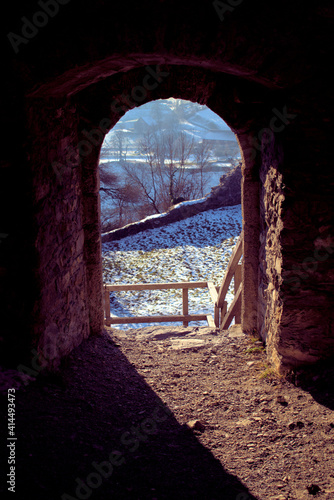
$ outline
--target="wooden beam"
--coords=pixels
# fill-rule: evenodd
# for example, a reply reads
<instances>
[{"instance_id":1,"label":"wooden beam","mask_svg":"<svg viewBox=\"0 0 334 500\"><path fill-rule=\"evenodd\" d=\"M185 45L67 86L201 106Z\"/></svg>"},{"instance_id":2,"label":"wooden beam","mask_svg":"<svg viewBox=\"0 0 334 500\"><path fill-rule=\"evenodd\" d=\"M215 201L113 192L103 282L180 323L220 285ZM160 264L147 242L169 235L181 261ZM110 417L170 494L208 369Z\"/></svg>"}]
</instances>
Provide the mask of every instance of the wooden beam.
<instances>
[{"instance_id":1,"label":"wooden beam","mask_svg":"<svg viewBox=\"0 0 334 500\"><path fill-rule=\"evenodd\" d=\"M114 291L130 291L139 290L172 289L184 289L203 288L207 288L207 281L199 281L197 282L192 282L158 283L151 283L129 284L123 284L117 285L105 284L105 289L109 291L109 292Z\"/></svg>"},{"instance_id":2,"label":"wooden beam","mask_svg":"<svg viewBox=\"0 0 334 500\"><path fill-rule=\"evenodd\" d=\"M104 284L105 296L105 313L107 325L118 324L134 324L141 323L164 322L183 322L183 326L188 326L189 321L207 321L210 327L219 327L219 308L215 305L215 319L212 318L212 315L197 314L189 315L189 307L188 290L195 288L208 288L210 293L211 298L215 304L218 298L218 293L219 287L216 287L213 282L197 281L199 282L183 282L161 283L122 284L118 285ZM160 289L182 289L183 307L183 315L157 316L125 317L110 317L110 302L109 293L113 291L159 290Z\"/></svg>"},{"instance_id":3,"label":"wooden beam","mask_svg":"<svg viewBox=\"0 0 334 500\"><path fill-rule=\"evenodd\" d=\"M243 232L241 232L240 236L234 249L230 260L226 270L224 278L219 291L217 303L218 307L222 307L227 292L231 281L233 276L235 272L235 269L242 255L243 251Z\"/></svg>"},{"instance_id":4,"label":"wooden beam","mask_svg":"<svg viewBox=\"0 0 334 500\"><path fill-rule=\"evenodd\" d=\"M236 295L238 291L239 287L242 282L242 265L238 264L235 271L234 278L234 294ZM235 315L235 323L240 325L241 321L241 299L236 306Z\"/></svg>"},{"instance_id":5,"label":"wooden beam","mask_svg":"<svg viewBox=\"0 0 334 500\"><path fill-rule=\"evenodd\" d=\"M218 294L215 286L213 282L209 281L208 280L207 284L210 295L212 300L215 305L218 299Z\"/></svg>"},{"instance_id":6,"label":"wooden beam","mask_svg":"<svg viewBox=\"0 0 334 500\"><path fill-rule=\"evenodd\" d=\"M104 296L104 300L105 316L107 320L110 318L110 293L106 290L105 289Z\"/></svg>"},{"instance_id":7,"label":"wooden beam","mask_svg":"<svg viewBox=\"0 0 334 500\"><path fill-rule=\"evenodd\" d=\"M212 281L208 281L207 286L208 284L208 289L212 300L214 304L214 323L215 327L219 327L219 321L220 311L217 305L218 295L217 287L216 287Z\"/></svg>"},{"instance_id":8,"label":"wooden beam","mask_svg":"<svg viewBox=\"0 0 334 500\"><path fill-rule=\"evenodd\" d=\"M241 301L241 298L242 284L240 284L238 291L233 300L230 307L224 317L222 317L221 329L227 329L230 325L232 321L238 306L239 306L239 301Z\"/></svg>"},{"instance_id":9,"label":"wooden beam","mask_svg":"<svg viewBox=\"0 0 334 500\"><path fill-rule=\"evenodd\" d=\"M207 321L207 315L203 314L197 315L186 315L188 316L180 315L150 316L128 317L111 317L108 321L106 318L106 325L117 324L136 324L141 323L164 322L179 322L188 321L186 322L195 321Z\"/></svg>"},{"instance_id":10,"label":"wooden beam","mask_svg":"<svg viewBox=\"0 0 334 500\"><path fill-rule=\"evenodd\" d=\"M182 312L184 316L188 316L189 311L188 310L188 289L186 288L185 287L182 291ZM188 325L188 321L184 320L186 321L183 321L183 326L187 327Z\"/></svg>"},{"instance_id":11,"label":"wooden beam","mask_svg":"<svg viewBox=\"0 0 334 500\"><path fill-rule=\"evenodd\" d=\"M215 303L214 310L214 321L215 327L219 328L220 324L220 309Z\"/></svg>"},{"instance_id":12,"label":"wooden beam","mask_svg":"<svg viewBox=\"0 0 334 500\"><path fill-rule=\"evenodd\" d=\"M222 319L223 319L227 311L227 301L225 301L224 300L223 305L221 309L221 313Z\"/></svg>"},{"instance_id":13,"label":"wooden beam","mask_svg":"<svg viewBox=\"0 0 334 500\"><path fill-rule=\"evenodd\" d=\"M242 281L242 265L240 264L239 263L236 267L234 275L234 293L236 294L240 285Z\"/></svg>"},{"instance_id":14,"label":"wooden beam","mask_svg":"<svg viewBox=\"0 0 334 500\"><path fill-rule=\"evenodd\" d=\"M224 301L223 304L222 308L220 308L220 327L221 325L221 324L226 314L227 310L227 301Z\"/></svg>"},{"instance_id":15,"label":"wooden beam","mask_svg":"<svg viewBox=\"0 0 334 500\"><path fill-rule=\"evenodd\" d=\"M213 315L207 315L207 320L209 327L214 328L216 328L216 325L214 320L212 316Z\"/></svg>"}]
</instances>

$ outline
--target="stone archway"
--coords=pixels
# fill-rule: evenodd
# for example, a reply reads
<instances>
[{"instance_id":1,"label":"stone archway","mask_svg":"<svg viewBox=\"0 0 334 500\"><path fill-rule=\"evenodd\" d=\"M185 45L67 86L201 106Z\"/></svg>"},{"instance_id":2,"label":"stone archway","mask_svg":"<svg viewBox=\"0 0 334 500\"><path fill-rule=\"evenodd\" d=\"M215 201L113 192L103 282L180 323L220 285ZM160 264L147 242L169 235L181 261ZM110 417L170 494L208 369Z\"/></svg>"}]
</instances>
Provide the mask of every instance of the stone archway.
<instances>
[{"instance_id":1,"label":"stone archway","mask_svg":"<svg viewBox=\"0 0 334 500\"><path fill-rule=\"evenodd\" d=\"M261 0L256 11L250 2L242 2L221 18L211 4L204 5L199 18L188 1L178 5L175 1L146 7L131 4L111 6L103 1L79 12L70 3L60 16L20 47L20 55L10 54L11 67L2 95L7 125L1 175L4 187L16 183L20 198L15 207L9 211L1 234L9 234L1 248L1 299L5 321L3 337L14 350L24 341L39 346L52 365L90 334L98 334L102 327L101 273L97 161L101 144L85 145L94 130L100 128L106 131L116 122L120 107L110 105L130 96L124 106L132 107L134 96L143 102L160 97L180 97L206 104L227 122L237 135L244 155L243 190L245 236L244 251L250 258L244 268L243 326L246 332L256 327L267 341L269 357L278 369L316 361L334 353L333 311L331 293L334 275L331 268L333 213L329 106L330 90L326 82L327 43L325 34L329 31L331 17L326 4L301 8L286 1L274 7ZM17 284L21 275L30 294L27 298ZM1 198L4 208L12 205L5 189ZM151 71L168 73L168 78L157 80ZM11 131L18 128L18 122L22 123L17 142ZM19 243L24 249L24 260L20 257Z\"/></svg>"},{"instance_id":2,"label":"stone archway","mask_svg":"<svg viewBox=\"0 0 334 500\"><path fill-rule=\"evenodd\" d=\"M57 332L62 328L68 328L71 332L61 344L62 350L68 341L67 350L80 341L80 336L71 333L80 331L83 338L90 333L98 333L102 330L101 261L100 222L98 163L100 148L105 134L118 120L122 114L136 104L159 98L174 96L206 104L215 112L224 119L236 134L243 149L243 204L244 240L242 325L245 332L250 333L257 329L260 208L259 203L260 180L259 175L261 156L250 141L250 130L256 130L265 120L258 111L258 116L248 116L249 99L241 96L245 91L245 81L226 75L218 76L211 71L185 66L147 65L141 68L118 74L90 86L74 95L65 109L57 112L60 118L58 131L52 126L53 137L59 131L58 148L51 153L52 159L43 175L53 175L52 189L56 197L53 202L58 207L54 215L57 220L67 216L67 212L60 215L63 206L67 207L67 202L78 203L76 212L78 232L72 230L66 239L71 246L80 247L81 257L75 256L67 261L68 266L59 263L56 276L50 276L49 254L40 249L41 260L46 259L44 267L46 274L40 280L58 284L57 288L65 286L69 279L73 280L73 261L77 263L78 287L76 294L79 299L71 299L74 314L65 306L58 304L50 315L50 287L46 290L39 311L47 310L43 337L41 342L47 345L58 337ZM261 97L261 112L265 114L269 91L256 84L248 84L257 96L258 105ZM75 116L75 122L71 124L62 123L67 113L70 121ZM54 288L52 304L57 304L58 291ZM86 297L79 308L82 291L86 286ZM61 255L52 257L53 262L58 259L63 262ZM73 323L66 323L69 312ZM54 352L59 352L59 345L53 348ZM49 232L46 240L52 239ZM71 134L64 137L64 131ZM51 332L47 325L53 325ZM43 171L38 167L39 176ZM40 129L38 136L44 134Z\"/></svg>"}]
</instances>

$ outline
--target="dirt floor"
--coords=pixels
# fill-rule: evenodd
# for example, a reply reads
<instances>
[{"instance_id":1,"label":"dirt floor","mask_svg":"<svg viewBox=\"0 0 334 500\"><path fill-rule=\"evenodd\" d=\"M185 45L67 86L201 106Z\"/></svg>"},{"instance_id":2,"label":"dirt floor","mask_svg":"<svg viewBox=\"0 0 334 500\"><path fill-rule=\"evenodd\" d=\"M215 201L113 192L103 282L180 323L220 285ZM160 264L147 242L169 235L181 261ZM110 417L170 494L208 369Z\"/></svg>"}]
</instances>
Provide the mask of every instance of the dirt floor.
<instances>
[{"instance_id":1,"label":"dirt floor","mask_svg":"<svg viewBox=\"0 0 334 500\"><path fill-rule=\"evenodd\" d=\"M16 447L16 488L9 498L20 499L71 500L75 499L184 500L255 500L334 499L334 392L333 388L334 370L330 365L314 368L310 372L297 372L288 380L276 378L266 364L262 343L243 335L237 327L221 333L207 328L157 328L124 331L108 329L103 336L88 339L65 360L56 375L41 374L25 385L11 372L1 372L11 387L15 387ZM7 452L6 429L1 438L1 487L6 492ZM7 398L5 393L1 405L1 413L7 414Z\"/></svg>"}]
</instances>

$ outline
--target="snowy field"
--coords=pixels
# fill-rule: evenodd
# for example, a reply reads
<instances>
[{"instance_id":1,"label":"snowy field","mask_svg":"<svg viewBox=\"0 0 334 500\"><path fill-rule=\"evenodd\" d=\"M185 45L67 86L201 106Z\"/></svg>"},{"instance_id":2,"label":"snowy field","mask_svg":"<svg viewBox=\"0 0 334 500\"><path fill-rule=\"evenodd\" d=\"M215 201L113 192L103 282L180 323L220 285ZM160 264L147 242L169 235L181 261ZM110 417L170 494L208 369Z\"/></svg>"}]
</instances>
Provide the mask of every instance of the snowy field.
<instances>
[{"instance_id":1,"label":"snowy field","mask_svg":"<svg viewBox=\"0 0 334 500\"><path fill-rule=\"evenodd\" d=\"M190 218L160 228L148 230L112 243L103 243L103 273L104 283L119 284L190 281L213 281L216 285L220 285L232 252L242 228L241 205L203 212ZM182 314L182 290L150 290L131 292L110 292L111 316L122 317L126 316L169 315ZM189 290L189 314L213 314L213 306L207 289ZM143 327L149 324L131 324L114 326L122 329ZM233 299L233 279L226 299L229 305ZM192 322L191 325L206 325L206 322ZM160 325L169 323L150 323Z\"/></svg>"}]
</instances>

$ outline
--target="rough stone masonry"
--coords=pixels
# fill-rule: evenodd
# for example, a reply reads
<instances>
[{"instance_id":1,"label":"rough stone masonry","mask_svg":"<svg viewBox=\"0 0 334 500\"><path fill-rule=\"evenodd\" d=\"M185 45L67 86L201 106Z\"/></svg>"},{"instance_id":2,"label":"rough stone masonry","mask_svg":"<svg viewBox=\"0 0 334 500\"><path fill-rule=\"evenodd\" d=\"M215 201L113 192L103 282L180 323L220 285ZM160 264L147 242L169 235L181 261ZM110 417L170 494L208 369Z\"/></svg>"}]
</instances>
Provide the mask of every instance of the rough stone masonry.
<instances>
[{"instance_id":1,"label":"rough stone masonry","mask_svg":"<svg viewBox=\"0 0 334 500\"><path fill-rule=\"evenodd\" d=\"M3 126L0 171L0 234L5 235L0 246L1 361L15 366L31 356L32 349L50 353L49 362L54 365L89 335L99 335L103 328L102 277L98 162L101 145L98 141L80 155L80 143L102 123L106 133L128 108L156 99L174 97L205 104L225 120L237 136L243 155L241 189L244 237L242 316L242 328L245 333L258 332L266 342L269 360L281 371L334 355L333 258L333 226L332 109L333 99L328 69L333 41L333 6L326 0L305 4L285 0L274 2L245 0L222 12L209 2L165 2L96 2L87 6L75 0L58 2L59 12L47 19L39 14L42 2L21 1L6 5L2 39L5 43L2 60L6 68L2 79L0 96ZM39 28L35 35L14 50L10 33L21 34L23 17ZM60 180L52 167L55 163L67 166ZM159 81L147 80L147 66L160 75ZM131 98L116 108L112 104L123 95ZM147 81L145 93L137 91Z\"/></svg>"}]
</instances>

